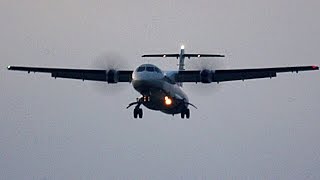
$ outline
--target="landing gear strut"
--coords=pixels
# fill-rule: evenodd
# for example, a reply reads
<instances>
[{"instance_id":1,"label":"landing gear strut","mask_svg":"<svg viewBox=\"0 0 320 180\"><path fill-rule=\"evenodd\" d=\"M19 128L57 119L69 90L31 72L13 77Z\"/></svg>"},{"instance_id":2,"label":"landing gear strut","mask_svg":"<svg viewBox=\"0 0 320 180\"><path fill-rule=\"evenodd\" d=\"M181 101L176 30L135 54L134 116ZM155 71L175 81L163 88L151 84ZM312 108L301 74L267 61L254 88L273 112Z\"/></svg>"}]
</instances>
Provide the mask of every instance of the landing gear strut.
<instances>
[{"instance_id":1,"label":"landing gear strut","mask_svg":"<svg viewBox=\"0 0 320 180\"><path fill-rule=\"evenodd\" d=\"M184 119L186 117L188 120L190 117L190 110L188 108L184 109L181 113L181 118Z\"/></svg>"}]
</instances>

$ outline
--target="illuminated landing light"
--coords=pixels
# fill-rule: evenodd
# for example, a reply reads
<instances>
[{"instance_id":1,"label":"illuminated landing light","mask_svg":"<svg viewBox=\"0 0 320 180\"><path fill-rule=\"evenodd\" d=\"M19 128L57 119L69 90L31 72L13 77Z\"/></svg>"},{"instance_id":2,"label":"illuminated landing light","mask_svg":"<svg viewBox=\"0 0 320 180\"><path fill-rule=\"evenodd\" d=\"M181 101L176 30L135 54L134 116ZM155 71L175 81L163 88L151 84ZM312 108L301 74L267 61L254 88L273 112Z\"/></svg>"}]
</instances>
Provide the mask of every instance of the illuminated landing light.
<instances>
[{"instance_id":1,"label":"illuminated landing light","mask_svg":"<svg viewBox=\"0 0 320 180\"><path fill-rule=\"evenodd\" d=\"M12 66L7 66L8 71L11 67Z\"/></svg>"},{"instance_id":2,"label":"illuminated landing light","mask_svg":"<svg viewBox=\"0 0 320 180\"><path fill-rule=\"evenodd\" d=\"M172 99L171 99L167 96L165 96L165 105L169 106L172 105Z\"/></svg>"},{"instance_id":3,"label":"illuminated landing light","mask_svg":"<svg viewBox=\"0 0 320 180\"><path fill-rule=\"evenodd\" d=\"M181 45L181 49L184 49L186 47L183 45Z\"/></svg>"},{"instance_id":4,"label":"illuminated landing light","mask_svg":"<svg viewBox=\"0 0 320 180\"><path fill-rule=\"evenodd\" d=\"M202 56L200 55L196 56L199 58Z\"/></svg>"},{"instance_id":5,"label":"illuminated landing light","mask_svg":"<svg viewBox=\"0 0 320 180\"><path fill-rule=\"evenodd\" d=\"M163 55L163 58L167 57L165 56L167 55Z\"/></svg>"}]
</instances>

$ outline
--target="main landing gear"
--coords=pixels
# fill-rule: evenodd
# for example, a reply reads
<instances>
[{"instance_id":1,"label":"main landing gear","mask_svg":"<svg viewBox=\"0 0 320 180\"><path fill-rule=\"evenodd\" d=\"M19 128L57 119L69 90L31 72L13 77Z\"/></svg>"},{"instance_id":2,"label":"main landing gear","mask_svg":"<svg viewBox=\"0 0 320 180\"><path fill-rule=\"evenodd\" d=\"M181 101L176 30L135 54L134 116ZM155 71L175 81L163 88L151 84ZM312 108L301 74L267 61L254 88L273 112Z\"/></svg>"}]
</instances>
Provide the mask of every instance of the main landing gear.
<instances>
[{"instance_id":1,"label":"main landing gear","mask_svg":"<svg viewBox=\"0 0 320 180\"><path fill-rule=\"evenodd\" d=\"M186 117L188 120L190 117L190 110L188 108L184 109L181 113L181 118L184 119Z\"/></svg>"},{"instance_id":2,"label":"main landing gear","mask_svg":"<svg viewBox=\"0 0 320 180\"><path fill-rule=\"evenodd\" d=\"M131 103L129 105L127 108L127 109L132 106L135 105L137 106L134 108L133 115L135 119L138 118L140 118L140 120L143 116L143 111L140 107L142 103L138 101L137 102Z\"/></svg>"},{"instance_id":3,"label":"main landing gear","mask_svg":"<svg viewBox=\"0 0 320 180\"><path fill-rule=\"evenodd\" d=\"M134 117L135 119L139 117L141 119L143 116L143 110L141 108L137 107L136 107L133 112Z\"/></svg>"},{"instance_id":4,"label":"main landing gear","mask_svg":"<svg viewBox=\"0 0 320 180\"><path fill-rule=\"evenodd\" d=\"M132 106L135 105L136 105L133 112L133 115L135 119L138 118L140 118L140 120L143 116L143 111L140 107L143 102L145 102L150 101L150 97L148 96L144 96L140 98L139 99L138 97L136 102L133 102L128 105L127 109Z\"/></svg>"}]
</instances>

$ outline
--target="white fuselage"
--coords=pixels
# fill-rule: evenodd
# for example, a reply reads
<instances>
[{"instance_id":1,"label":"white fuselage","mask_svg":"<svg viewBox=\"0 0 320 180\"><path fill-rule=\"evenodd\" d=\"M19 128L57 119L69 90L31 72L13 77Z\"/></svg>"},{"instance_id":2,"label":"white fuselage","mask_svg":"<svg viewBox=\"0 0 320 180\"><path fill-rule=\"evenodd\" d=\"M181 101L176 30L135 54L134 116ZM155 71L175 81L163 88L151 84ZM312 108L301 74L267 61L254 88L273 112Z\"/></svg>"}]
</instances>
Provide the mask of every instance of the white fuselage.
<instances>
[{"instance_id":1,"label":"white fuselage","mask_svg":"<svg viewBox=\"0 0 320 180\"><path fill-rule=\"evenodd\" d=\"M189 103L187 95L183 92L181 88L178 84L174 82L174 76L173 78L174 73L170 72L164 73L159 68L154 65L150 64L143 64L134 71L132 75L132 84L135 90L136 90L142 95L141 100L142 98L142 104L146 107L153 110L158 110L165 113L170 114L177 114L187 108Z\"/></svg>"}]
</instances>

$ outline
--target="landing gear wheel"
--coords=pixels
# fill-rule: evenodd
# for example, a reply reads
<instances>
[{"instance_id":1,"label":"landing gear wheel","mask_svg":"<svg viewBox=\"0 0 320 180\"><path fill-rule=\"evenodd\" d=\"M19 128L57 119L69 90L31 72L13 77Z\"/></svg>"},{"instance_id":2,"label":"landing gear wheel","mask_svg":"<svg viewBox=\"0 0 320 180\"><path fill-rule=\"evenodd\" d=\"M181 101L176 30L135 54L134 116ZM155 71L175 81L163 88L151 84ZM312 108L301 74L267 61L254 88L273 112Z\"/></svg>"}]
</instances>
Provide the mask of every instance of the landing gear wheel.
<instances>
[{"instance_id":1,"label":"landing gear wheel","mask_svg":"<svg viewBox=\"0 0 320 180\"><path fill-rule=\"evenodd\" d=\"M138 110L139 119L140 118L144 117L143 116L143 112L141 108Z\"/></svg>"},{"instance_id":2,"label":"landing gear wheel","mask_svg":"<svg viewBox=\"0 0 320 180\"><path fill-rule=\"evenodd\" d=\"M185 116L184 112L185 111L181 112L181 117L183 120Z\"/></svg>"},{"instance_id":3,"label":"landing gear wheel","mask_svg":"<svg viewBox=\"0 0 320 180\"><path fill-rule=\"evenodd\" d=\"M133 114L135 119L138 118L142 118L143 116L143 112L141 108L135 108Z\"/></svg>"},{"instance_id":4,"label":"landing gear wheel","mask_svg":"<svg viewBox=\"0 0 320 180\"><path fill-rule=\"evenodd\" d=\"M133 113L135 120L138 116L138 109L134 109Z\"/></svg>"},{"instance_id":5,"label":"landing gear wheel","mask_svg":"<svg viewBox=\"0 0 320 180\"><path fill-rule=\"evenodd\" d=\"M190 110L188 109L187 108L185 112L186 114L186 118L189 119L190 117Z\"/></svg>"},{"instance_id":6,"label":"landing gear wheel","mask_svg":"<svg viewBox=\"0 0 320 180\"><path fill-rule=\"evenodd\" d=\"M181 114L181 118L184 119L186 117L188 120L190 117L190 110L188 109L186 109L182 111Z\"/></svg>"}]
</instances>

